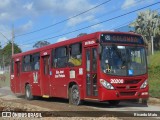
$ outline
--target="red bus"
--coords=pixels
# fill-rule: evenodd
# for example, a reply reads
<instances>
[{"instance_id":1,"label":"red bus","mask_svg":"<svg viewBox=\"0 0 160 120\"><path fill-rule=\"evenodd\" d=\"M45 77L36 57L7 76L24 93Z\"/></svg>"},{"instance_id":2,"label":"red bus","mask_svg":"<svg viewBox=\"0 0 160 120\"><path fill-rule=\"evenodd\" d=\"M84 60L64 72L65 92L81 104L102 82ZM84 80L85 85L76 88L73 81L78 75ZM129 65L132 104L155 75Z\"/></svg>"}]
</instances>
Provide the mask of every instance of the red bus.
<instances>
[{"instance_id":1,"label":"red bus","mask_svg":"<svg viewBox=\"0 0 160 120\"><path fill-rule=\"evenodd\" d=\"M149 97L148 88L149 90L147 79L148 79L147 68L146 49L146 45L141 35L133 33L121 32L96 32L91 34L86 35L49 45L44 47L21 53L12 56L11 65L11 73L10 77L11 89L14 93L23 94L25 95L26 99L30 100L37 96L41 96L45 98L54 97L67 98L71 104L78 105L84 100L99 101L107 101L113 105L117 105L121 100L136 99L143 98L141 99L146 99Z\"/></svg>"}]
</instances>

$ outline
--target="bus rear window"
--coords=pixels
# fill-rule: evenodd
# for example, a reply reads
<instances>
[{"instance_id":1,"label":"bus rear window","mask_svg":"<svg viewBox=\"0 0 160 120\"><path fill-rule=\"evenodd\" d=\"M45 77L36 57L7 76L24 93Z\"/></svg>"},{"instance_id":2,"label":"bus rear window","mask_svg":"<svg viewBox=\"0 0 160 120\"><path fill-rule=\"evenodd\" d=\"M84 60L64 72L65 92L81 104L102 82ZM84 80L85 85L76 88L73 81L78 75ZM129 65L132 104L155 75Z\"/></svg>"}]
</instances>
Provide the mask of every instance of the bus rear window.
<instances>
[{"instance_id":1,"label":"bus rear window","mask_svg":"<svg viewBox=\"0 0 160 120\"><path fill-rule=\"evenodd\" d=\"M24 72L29 71L30 71L32 70L31 63L32 58L31 60L32 56L31 55L27 55L23 57L23 70Z\"/></svg>"}]
</instances>

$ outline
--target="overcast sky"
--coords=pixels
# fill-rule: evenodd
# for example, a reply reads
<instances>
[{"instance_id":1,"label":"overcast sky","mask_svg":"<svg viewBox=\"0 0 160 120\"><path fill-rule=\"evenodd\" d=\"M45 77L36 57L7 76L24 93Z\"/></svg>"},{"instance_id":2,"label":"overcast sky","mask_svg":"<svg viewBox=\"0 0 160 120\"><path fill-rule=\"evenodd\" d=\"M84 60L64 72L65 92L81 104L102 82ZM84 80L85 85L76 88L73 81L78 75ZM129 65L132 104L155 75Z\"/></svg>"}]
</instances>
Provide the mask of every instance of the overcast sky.
<instances>
[{"instance_id":1,"label":"overcast sky","mask_svg":"<svg viewBox=\"0 0 160 120\"><path fill-rule=\"evenodd\" d=\"M159 2L159 0L111 0L111 1L91 10L88 12L79 16L48 28L34 33L21 36L19 35L31 32L49 26L78 14L94 7L108 0L0 0L0 32L4 34L8 39L11 39L11 33L12 25L14 25L15 35L15 43L19 45L22 50L25 51L33 49L32 45L33 46L36 41L56 36L55 38L46 40L51 43L53 43L75 37L81 33L90 33L98 31L113 30L121 26L127 25L137 17L137 12L101 24L96 25L86 29L69 34L63 35L62 34L94 24L126 13L137 9L143 7ZM148 8L148 9L160 11L160 4L158 4ZM3 47L7 42L7 41L0 33L0 41Z\"/></svg>"}]
</instances>

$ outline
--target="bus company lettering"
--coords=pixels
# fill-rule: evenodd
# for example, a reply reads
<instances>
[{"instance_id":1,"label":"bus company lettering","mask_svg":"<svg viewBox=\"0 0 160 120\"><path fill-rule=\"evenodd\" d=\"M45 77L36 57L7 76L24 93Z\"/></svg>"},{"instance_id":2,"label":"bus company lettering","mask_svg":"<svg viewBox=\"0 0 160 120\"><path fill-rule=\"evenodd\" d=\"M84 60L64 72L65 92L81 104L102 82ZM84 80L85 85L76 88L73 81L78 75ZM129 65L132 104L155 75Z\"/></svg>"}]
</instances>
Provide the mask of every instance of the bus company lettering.
<instances>
[{"instance_id":1,"label":"bus company lettering","mask_svg":"<svg viewBox=\"0 0 160 120\"><path fill-rule=\"evenodd\" d=\"M64 71L62 70L58 71L57 69L56 71L55 78L64 78L65 76Z\"/></svg>"},{"instance_id":2,"label":"bus company lettering","mask_svg":"<svg viewBox=\"0 0 160 120\"><path fill-rule=\"evenodd\" d=\"M86 45L94 44L96 42L93 40L91 41L89 41L85 42L85 46Z\"/></svg>"},{"instance_id":3,"label":"bus company lettering","mask_svg":"<svg viewBox=\"0 0 160 120\"><path fill-rule=\"evenodd\" d=\"M33 72L33 76L34 82L32 83L38 83L38 73L36 71L34 74Z\"/></svg>"},{"instance_id":4,"label":"bus company lettering","mask_svg":"<svg viewBox=\"0 0 160 120\"><path fill-rule=\"evenodd\" d=\"M9 78L14 79L14 75L10 75L12 76Z\"/></svg>"},{"instance_id":5,"label":"bus company lettering","mask_svg":"<svg viewBox=\"0 0 160 120\"><path fill-rule=\"evenodd\" d=\"M49 53L45 52L44 51L43 55L47 55Z\"/></svg>"},{"instance_id":6,"label":"bus company lettering","mask_svg":"<svg viewBox=\"0 0 160 120\"><path fill-rule=\"evenodd\" d=\"M21 61L18 59L16 59L16 61Z\"/></svg>"},{"instance_id":7,"label":"bus company lettering","mask_svg":"<svg viewBox=\"0 0 160 120\"><path fill-rule=\"evenodd\" d=\"M119 84L123 84L124 83L124 79L110 79L110 83L116 84L114 83Z\"/></svg>"}]
</instances>

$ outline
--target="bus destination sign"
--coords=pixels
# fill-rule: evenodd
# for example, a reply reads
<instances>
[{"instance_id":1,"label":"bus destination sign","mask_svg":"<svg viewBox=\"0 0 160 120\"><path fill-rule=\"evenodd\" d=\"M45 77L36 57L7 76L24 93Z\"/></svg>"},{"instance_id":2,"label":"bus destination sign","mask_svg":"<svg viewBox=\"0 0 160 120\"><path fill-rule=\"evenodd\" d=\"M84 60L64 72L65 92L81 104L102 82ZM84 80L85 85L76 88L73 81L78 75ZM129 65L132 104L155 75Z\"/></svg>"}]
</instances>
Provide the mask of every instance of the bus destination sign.
<instances>
[{"instance_id":1,"label":"bus destination sign","mask_svg":"<svg viewBox=\"0 0 160 120\"><path fill-rule=\"evenodd\" d=\"M103 43L107 43L105 42L109 43L113 42L114 43L123 43L126 44L124 43L137 44L144 44L142 37L138 36L130 35L125 35L111 34L102 34L101 37L101 42Z\"/></svg>"}]
</instances>

